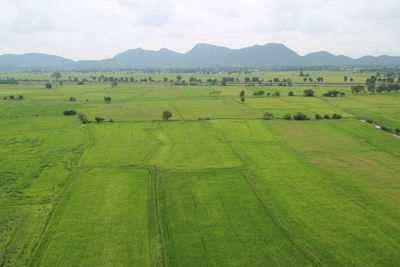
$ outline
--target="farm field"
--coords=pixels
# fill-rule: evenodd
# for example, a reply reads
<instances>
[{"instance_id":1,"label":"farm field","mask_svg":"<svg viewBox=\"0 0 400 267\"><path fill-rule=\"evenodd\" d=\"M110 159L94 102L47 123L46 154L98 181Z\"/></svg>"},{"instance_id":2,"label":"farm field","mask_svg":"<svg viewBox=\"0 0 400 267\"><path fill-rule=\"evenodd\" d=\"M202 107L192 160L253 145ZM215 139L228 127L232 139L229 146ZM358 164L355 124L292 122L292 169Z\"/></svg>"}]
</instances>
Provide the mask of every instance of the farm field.
<instances>
[{"instance_id":1,"label":"farm field","mask_svg":"<svg viewBox=\"0 0 400 267\"><path fill-rule=\"evenodd\" d=\"M0 266L302 266L398 266L400 258L400 138L361 120L369 120L392 129L400 128L400 96L398 92L381 95L352 94L349 85L334 88L347 94L342 97L322 97L330 88L319 86L313 87L316 97L302 97L305 86L282 87L240 86L183 86L160 84L119 84L115 87L106 84L56 85L49 91L41 84L0 85ZM62 115L65 110L75 110L86 115L91 123L81 124L75 116ZM284 120L285 113L293 115L300 111L313 119L305 121ZM314 120L315 114L331 115L335 113L342 115L340 120ZM260 90L273 94L279 90L281 97L254 97L252 93ZM161 115L167 109L173 114L169 121L163 121ZM328 73L323 75L333 82L343 78ZM23 100L2 100L11 95L23 95ZM274 115L272 120L262 120L265 111ZM245 90L246 98L243 103L238 95L241 90ZM112 96L111 104L104 103L104 96ZM212 90L220 90L218 97L209 95ZM104 117L104 122L96 124L95 117ZM287 96L291 90L296 96ZM289 73L272 73L285 76ZM68 101L73 96L77 101Z\"/></svg>"}]
</instances>

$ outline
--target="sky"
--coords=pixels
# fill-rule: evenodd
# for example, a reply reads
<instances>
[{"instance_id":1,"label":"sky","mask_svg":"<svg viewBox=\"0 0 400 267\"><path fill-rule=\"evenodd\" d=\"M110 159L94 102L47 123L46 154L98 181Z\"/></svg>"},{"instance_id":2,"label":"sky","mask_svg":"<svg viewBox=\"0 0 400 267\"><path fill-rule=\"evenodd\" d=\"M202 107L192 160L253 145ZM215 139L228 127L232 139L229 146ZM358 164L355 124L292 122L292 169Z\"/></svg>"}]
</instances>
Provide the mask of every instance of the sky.
<instances>
[{"instance_id":1,"label":"sky","mask_svg":"<svg viewBox=\"0 0 400 267\"><path fill-rule=\"evenodd\" d=\"M400 0L213 0L48 0L0 0L0 54L37 52L57 55L77 60L84 59L102 59L111 57L126 50L140 47L144 49L155 50L166 48L180 52L186 52L198 43L207 43L234 48L239 48L272 42L284 44L301 55L322 50L357 58L366 55L385 55L400 56Z\"/></svg>"}]
</instances>

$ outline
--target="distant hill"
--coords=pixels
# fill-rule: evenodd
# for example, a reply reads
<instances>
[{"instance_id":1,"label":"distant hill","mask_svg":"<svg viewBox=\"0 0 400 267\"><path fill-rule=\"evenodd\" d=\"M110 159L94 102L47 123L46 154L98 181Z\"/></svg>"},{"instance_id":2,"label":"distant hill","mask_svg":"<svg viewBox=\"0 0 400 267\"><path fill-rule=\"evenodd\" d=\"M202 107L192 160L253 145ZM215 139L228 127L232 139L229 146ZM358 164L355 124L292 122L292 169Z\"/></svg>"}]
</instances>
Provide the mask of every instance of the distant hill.
<instances>
[{"instance_id":1,"label":"distant hill","mask_svg":"<svg viewBox=\"0 0 400 267\"><path fill-rule=\"evenodd\" d=\"M287 67L294 66L387 66L400 65L400 57L388 56L366 56L356 59L351 58L343 55L334 55L325 51L320 51L302 56L282 44L274 43L270 43L263 45L259 45L238 49L232 49L224 47L201 43L194 46L191 50L184 54L172 51L164 48L157 51L146 50L139 48L126 51L118 54L111 58L102 60L86 60L76 61L57 56L35 53L16 55L7 54L0 56L0 68L62 68L75 69L98 68L123 68L170 67L193 67L197 68L208 67L276 67L283 66Z\"/></svg>"},{"instance_id":2,"label":"distant hill","mask_svg":"<svg viewBox=\"0 0 400 267\"><path fill-rule=\"evenodd\" d=\"M76 62L72 60L62 57L45 54L35 53L29 53L27 54L18 54L20 55L12 54L6 54L0 56L0 66L5 67L31 68L60 68L69 67L73 66Z\"/></svg>"}]
</instances>

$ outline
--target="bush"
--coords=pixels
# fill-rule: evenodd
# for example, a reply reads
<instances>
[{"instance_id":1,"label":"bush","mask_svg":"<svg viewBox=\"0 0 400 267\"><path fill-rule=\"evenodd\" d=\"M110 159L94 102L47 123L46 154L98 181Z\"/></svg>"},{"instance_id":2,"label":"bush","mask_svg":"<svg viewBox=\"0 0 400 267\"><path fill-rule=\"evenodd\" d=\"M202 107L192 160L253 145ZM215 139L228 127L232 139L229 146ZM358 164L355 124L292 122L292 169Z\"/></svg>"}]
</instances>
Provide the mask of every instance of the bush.
<instances>
[{"instance_id":1,"label":"bush","mask_svg":"<svg viewBox=\"0 0 400 267\"><path fill-rule=\"evenodd\" d=\"M314 91L311 89L307 89L303 91L304 93L302 94L306 97L313 97L314 95Z\"/></svg>"},{"instance_id":2,"label":"bush","mask_svg":"<svg viewBox=\"0 0 400 267\"><path fill-rule=\"evenodd\" d=\"M392 132L392 130L391 129L384 126L381 126L381 130L388 132Z\"/></svg>"},{"instance_id":3,"label":"bush","mask_svg":"<svg viewBox=\"0 0 400 267\"><path fill-rule=\"evenodd\" d=\"M292 118L291 114L285 114L283 118L286 120L291 120Z\"/></svg>"},{"instance_id":4,"label":"bush","mask_svg":"<svg viewBox=\"0 0 400 267\"><path fill-rule=\"evenodd\" d=\"M297 113L293 116L294 121L295 120L309 120L310 118L309 119L307 115L300 112L299 112Z\"/></svg>"},{"instance_id":5,"label":"bush","mask_svg":"<svg viewBox=\"0 0 400 267\"><path fill-rule=\"evenodd\" d=\"M316 120L321 120L322 118L322 116L318 114L316 114L315 117Z\"/></svg>"},{"instance_id":6,"label":"bush","mask_svg":"<svg viewBox=\"0 0 400 267\"><path fill-rule=\"evenodd\" d=\"M375 122L371 119L367 119L366 122L369 123L373 123Z\"/></svg>"},{"instance_id":7,"label":"bush","mask_svg":"<svg viewBox=\"0 0 400 267\"><path fill-rule=\"evenodd\" d=\"M167 121L168 119L172 117L172 113L168 110L164 110L166 111L163 111L162 116L163 120Z\"/></svg>"},{"instance_id":8,"label":"bush","mask_svg":"<svg viewBox=\"0 0 400 267\"><path fill-rule=\"evenodd\" d=\"M100 123L104 121L104 118L100 117L96 117L95 120L97 123Z\"/></svg>"},{"instance_id":9,"label":"bush","mask_svg":"<svg viewBox=\"0 0 400 267\"><path fill-rule=\"evenodd\" d=\"M263 119L266 120L272 120L273 118L273 114L269 113L270 112L265 112L263 116Z\"/></svg>"},{"instance_id":10,"label":"bush","mask_svg":"<svg viewBox=\"0 0 400 267\"><path fill-rule=\"evenodd\" d=\"M49 82L45 84L45 88L47 89L51 89L52 88L52 84Z\"/></svg>"},{"instance_id":11,"label":"bush","mask_svg":"<svg viewBox=\"0 0 400 267\"><path fill-rule=\"evenodd\" d=\"M327 113L326 116L325 114L323 118L326 119L330 119L330 117Z\"/></svg>"},{"instance_id":12,"label":"bush","mask_svg":"<svg viewBox=\"0 0 400 267\"><path fill-rule=\"evenodd\" d=\"M74 110L67 110L63 112L63 115L76 115L77 112Z\"/></svg>"},{"instance_id":13,"label":"bush","mask_svg":"<svg viewBox=\"0 0 400 267\"><path fill-rule=\"evenodd\" d=\"M89 121L86 116L86 115L82 113L78 113L78 119L81 123L85 124L90 122Z\"/></svg>"},{"instance_id":14,"label":"bush","mask_svg":"<svg viewBox=\"0 0 400 267\"><path fill-rule=\"evenodd\" d=\"M338 95L343 96L346 94L337 90L331 90L328 92L323 94L324 97L337 97Z\"/></svg>"},{"instance_id":15,"label":"bush","mask_svg":"<svg viewBox=\"0 0 400 267\"><path fill-rule=\"evenodd\" d=\"M288 96L294 96L294 95L293 91L289 91L291 92L288 92Z\"/></svg>"},{"instance_id":16,"label":"bush","mask_svg":"<svg viewBox=\"0 0 400 267\"><path fill-rule=\"evenodd\" d=\"M334 113L332 116L332 119L340 119L343 117L339 114Z\"/></svg>"},{"instance_id":17,"label":"bush","mask_svg":"<svg viewBox=\"0 0 400 267\"><path fill-rule=\"evenodd\" d=\"M395 131L396 135L400 135L400 128L397 128L393 131Z\"/></svg>"}]
</instances>

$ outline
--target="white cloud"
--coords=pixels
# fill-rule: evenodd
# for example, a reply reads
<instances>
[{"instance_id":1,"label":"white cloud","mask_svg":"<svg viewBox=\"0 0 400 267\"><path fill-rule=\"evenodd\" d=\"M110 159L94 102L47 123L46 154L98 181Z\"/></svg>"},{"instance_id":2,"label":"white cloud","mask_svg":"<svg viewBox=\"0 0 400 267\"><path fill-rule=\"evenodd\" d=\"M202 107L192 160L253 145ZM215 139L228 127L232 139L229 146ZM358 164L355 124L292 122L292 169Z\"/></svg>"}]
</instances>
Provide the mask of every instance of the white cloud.
<instances>
[{"instance_id":1,"label":"white cloud","mask_svg":"<svg viewBox=\"0 0 400 267\"><path fill-rule=\"evenodd\" d=\"M55 54L75 59L96 59L110 57L124 50L139 47L150 49L158 49L164 47L183 52L188 50L197 43L204 42L236 48L270 42L281 42L301 54L321 50L357 57L367 54L379 55L383 54L400 55L400 17L398 13L400 2L396 0L382 0L378 2L370 0L296 0L199 0L195 1L177 0L73 0L66 1L50 0L1 0L0 5L0 53L10 53L41 52Z\"/></svg>"}]
</instances>

